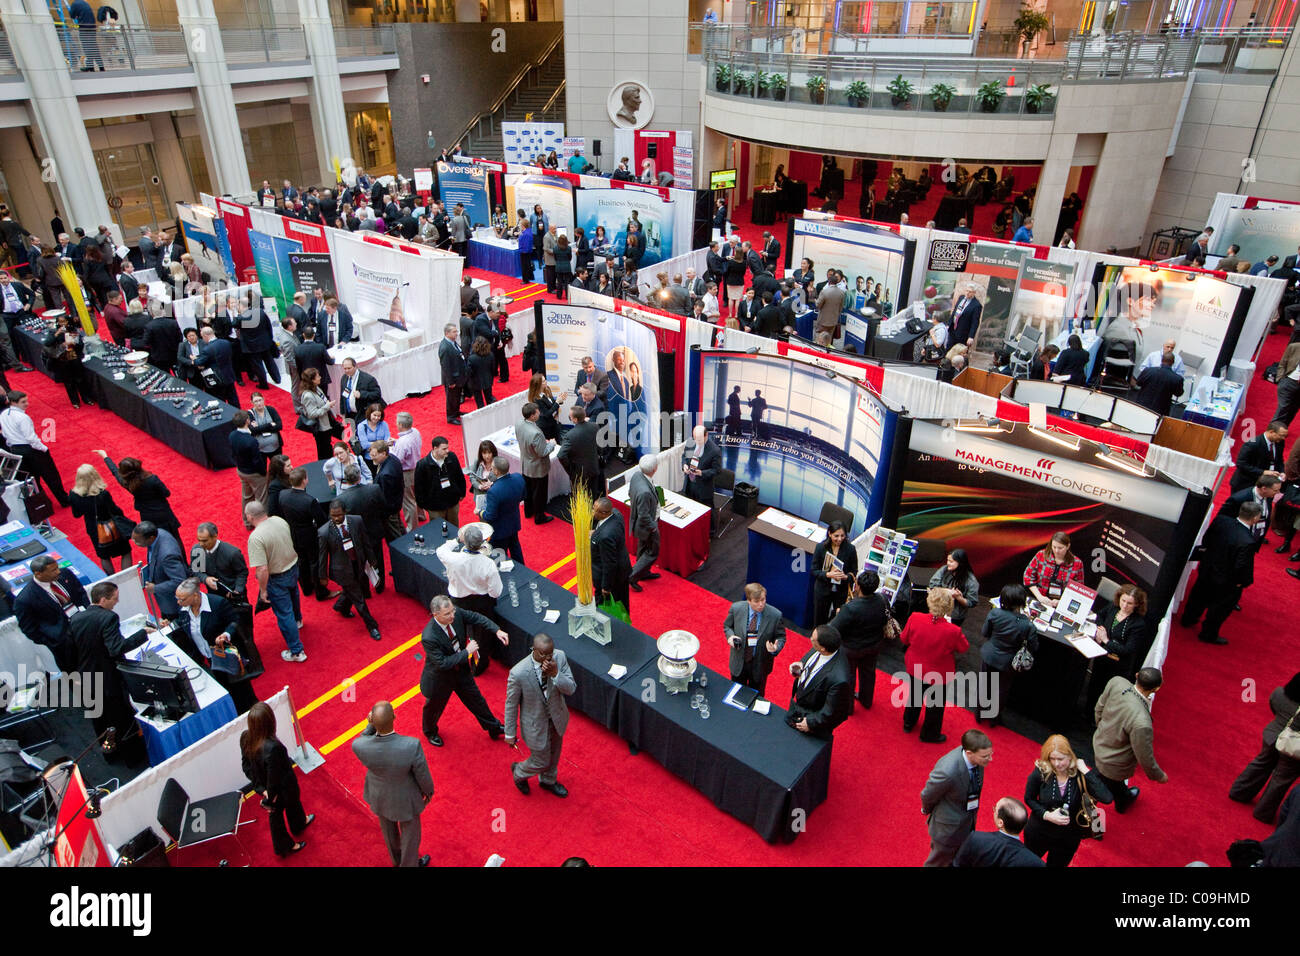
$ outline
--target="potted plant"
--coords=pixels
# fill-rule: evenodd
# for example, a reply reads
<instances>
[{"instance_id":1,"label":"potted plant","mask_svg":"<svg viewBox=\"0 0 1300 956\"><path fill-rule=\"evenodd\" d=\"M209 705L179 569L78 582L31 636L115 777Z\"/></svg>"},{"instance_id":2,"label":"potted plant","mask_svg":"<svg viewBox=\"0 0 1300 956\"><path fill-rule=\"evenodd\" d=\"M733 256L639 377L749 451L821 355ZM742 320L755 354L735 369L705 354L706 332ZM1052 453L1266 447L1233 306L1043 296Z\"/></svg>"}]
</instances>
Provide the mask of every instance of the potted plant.
<instances>
[{"instance_id":1,"label":"potted plant","mask_svg":"<svg viewBox=\"0 0 1300 956\"><path fill-rule=\"evenodd\" d=\"M715 74L715 84L718 92L729 92L734 74L732 68L727 64L721 64L716 67Z\"/></svg>"},{"instance_id":2,"label":"potted plant","mask_svg":"<svg viewBox=\"0 0 1300 956\"><path fill-rule=\"evenodd\" d=\"M770 86L772 99L780 101L785 100L788 80L785 74L779 73L770 74Z\"/></svg>"},{"instance_id":3,"label":"potted plant","mask_svg":"<svg viewBox=\"0 0 1300 956\"><path fill-rule=\"evenodd\" d=\"M772 75L760 69L753 76L753 80L758 97L763 98L767 97L771 88L772 82Z\"/></svg>"},{"instance_id":4,"label":"potted plant","mask_svg":"<svg viewBox=\"0 0 1300 956\"><path fill-rule=\"evenodd\" d=\"M1021 56L1027 55L1029 49L1038 33L1044 31L1051 23L1046 13L1037 10L1027 1L1022 7L1017 17L1012 23L1022 41Z\"/></svg>"},{"instance_id":5,"label":"potted plant","mask_svg":"<svg viewBox=\"0 0 1300 956\"><path fill-rule=\"evenodd\" d=\"M854 80L845 87L845 95L851 106L858 107L864 107L870 98L870 90L867 83L863 80Z\"/></svg>"},{"instance_id":6,"label":"potted plant","mask_svg":"<svg viewBox=\"0 0 1300 956\"><path fill-rule=\"evenodd\" d=\"M812 75L806 82L806 87L808 91L811 102L818 104L825 103L826 87L826 78L821 75Z\"/></svg>"},{"instance_id":7,"label":"potted plant","mask_svg":"<svg viewBox=\"0 0 1300 956\"><path fill-rule=\"evenodd\" d=\"M901 108L908 104L913 93L914 85L900 74L886 86L891 96L891 103L894 108Z\"/></svg>"},{"instance_id":8,"label":"potted plant","mask_svg":"<svg viewBox=\"0 0 1300 956\"><path fill-rule=\"evenodd\" d=\"M937 83L930 89L930 95L935 111L946 111L952 99L956 92L956 88L950 85L943 83Z\"/></svg>"},{"instance_id":9,"label":"potted plant","mask_svg":"<svg viewBox=\"0 0 1300 956\"><path fill-rule=\"evenodd\" d=\"M1044 107L1049 104L1054 95L1050 91L1050 84L1037 84L1027 88L1024 95L1026 112L1033 113L1040 113Z\"/></svg>"},{"instance_id":10,"label":"potted plant","mask_svg":"<svg viewBox=\"0 0 1300 956\"><path fill-rule=\"evenodd\" d=\"M753 74L747 74L738 70L734 70L732 76L733 84L733 88L732 92L737 95L742 95L746 94L750 91L753 80Z\"/></svg>"},{"instance_id":11,"label":"potted plant","mask_svg":"<svg viewBox=\"0 0 1300 956\"><path fill-rule=\"evenodd\" d=\"M974 96L982 111L989 113L996 112L1005 96L1005 90L1001 80L995 79L980 85L977 89Z\"/></svg>"}]
</instances>

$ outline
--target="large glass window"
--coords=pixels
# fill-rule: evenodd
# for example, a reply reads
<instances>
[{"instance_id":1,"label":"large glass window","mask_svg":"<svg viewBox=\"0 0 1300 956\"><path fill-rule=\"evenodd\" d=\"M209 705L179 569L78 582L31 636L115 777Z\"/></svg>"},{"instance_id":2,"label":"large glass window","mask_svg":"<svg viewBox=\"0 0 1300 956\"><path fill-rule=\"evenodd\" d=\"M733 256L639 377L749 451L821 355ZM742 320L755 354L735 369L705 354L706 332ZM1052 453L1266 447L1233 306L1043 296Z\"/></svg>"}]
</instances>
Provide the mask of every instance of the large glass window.
<instances>
[{"instance_id":1,"label":"large glass window","mask_svg":"<svg viewBox=\"0 0 1300 956\"><path fill-rule=\"evenodd\" d=\"M396 173L395 151L393 141L390 111L388 105L357 105L346 108L354 163L373 175L386 175Z\"/></svg>"},{"instance_id":2,"label":"large glass window","mask_svg":"<svg viewBox=\"0 0 1300 956\"><path fill-rule=\"evenodd\" d=\"M174 221L175 215L166 193L151 144L146 143L96 150L94 156L111 212L123 236L133 237L139 234L140 226L156 228Z\"/></svg>"},{"instance_id":3,"label":"large glass window","mask_svg":"<svg viewBox=\"0 0 1300 956\"><path fill-rule=\"evenodd\" d=\"M264 179L277 184L286 178L295 183L303 183L303 176L298 147L299 132L290 122L242 128L250 182L259 183Z\"/></svg>"}]
</instances>

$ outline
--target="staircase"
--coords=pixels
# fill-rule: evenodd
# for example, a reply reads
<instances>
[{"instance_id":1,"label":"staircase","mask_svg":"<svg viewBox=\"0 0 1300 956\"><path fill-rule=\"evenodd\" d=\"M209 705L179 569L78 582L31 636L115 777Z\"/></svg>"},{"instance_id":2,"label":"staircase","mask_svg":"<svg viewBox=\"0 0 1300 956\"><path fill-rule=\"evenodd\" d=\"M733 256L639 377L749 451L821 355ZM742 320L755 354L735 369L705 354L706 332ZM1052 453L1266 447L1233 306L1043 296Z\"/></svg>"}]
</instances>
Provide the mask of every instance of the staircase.
<instances>
[{"instance_id":1,"label":"staircase","mask_svg":"<svg viewBox=\"0 0 1300 956\"><path fill-rule=\"evenodd\" d=\"M458 139L467 155L501 161L503 157L501 126L502 122L524 122L531 113L533 122L564 122L566 109L564 48L562 34L543 52L535 63L523 65L493 106L474 117Z\"/></svg>"}]
</instances>

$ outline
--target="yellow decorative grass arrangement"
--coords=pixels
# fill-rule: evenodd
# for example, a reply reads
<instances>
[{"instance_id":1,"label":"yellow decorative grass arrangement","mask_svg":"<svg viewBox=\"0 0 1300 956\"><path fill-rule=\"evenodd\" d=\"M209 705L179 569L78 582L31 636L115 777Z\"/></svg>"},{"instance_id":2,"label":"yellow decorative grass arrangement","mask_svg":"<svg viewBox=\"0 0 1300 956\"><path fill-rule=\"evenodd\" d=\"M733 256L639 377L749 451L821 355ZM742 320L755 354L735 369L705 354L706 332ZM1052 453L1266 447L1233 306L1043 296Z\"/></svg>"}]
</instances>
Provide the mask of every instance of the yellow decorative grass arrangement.
<instances>
[{"instance_id":1,"label":"yellow decorative grass arrangement","mask_svg":"<svg viewBox=\"0 0 1300 956\"><path fill-rule=\"evenodd\" d=\"M79 279L73 266L66 262L61 262L55 269L67 293L66 298L72 302L75 313L81 324L84 333L88 336L96 335L97 327L89 314L86 306Z\"/></svg>"},{"instance_id":2,"label":"yellow decorative grass arrangement","mask_svg":"<svg viewBox=\"0 0 1300 956\"><path fill-rule=\"evenodd\" d=\"M577 586L576 590L578 601L583 604L592 604L594 597L590 533L594 502L588 490L582 482L578 482L574 488L571 500L571 515L574 533Z\"/></svg>"}]
</instances>

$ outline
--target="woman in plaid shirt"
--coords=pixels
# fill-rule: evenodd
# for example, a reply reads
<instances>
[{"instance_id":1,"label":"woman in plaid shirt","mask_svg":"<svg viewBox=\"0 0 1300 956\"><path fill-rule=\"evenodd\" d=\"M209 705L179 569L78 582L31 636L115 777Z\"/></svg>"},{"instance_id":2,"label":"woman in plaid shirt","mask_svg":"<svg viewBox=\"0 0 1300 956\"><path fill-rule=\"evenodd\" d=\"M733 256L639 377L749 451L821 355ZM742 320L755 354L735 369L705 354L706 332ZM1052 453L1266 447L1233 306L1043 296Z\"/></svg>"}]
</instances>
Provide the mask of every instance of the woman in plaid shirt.
<instances>
[{"instance_id":1,"label":"woman in plaid shirt","mask_svg":"<svg viewBox=\"0 0 1300 956\"><path fill-rule=\"evenodd\" d=\"M1070 551L1071 539L1066 532L1057 532L1052 536L1046 548L1036 554L1025 571L1023 583L1040 603L1054 608L1068 582L1083 580L1083 562Z\"/></svg>"}]
</instances>

